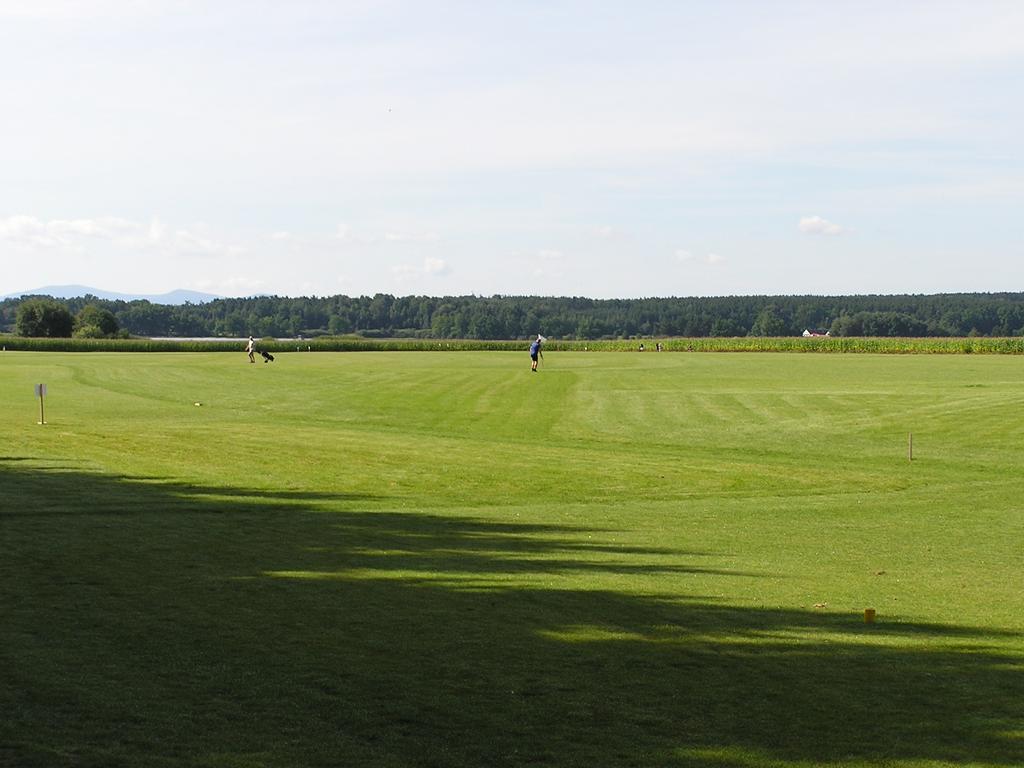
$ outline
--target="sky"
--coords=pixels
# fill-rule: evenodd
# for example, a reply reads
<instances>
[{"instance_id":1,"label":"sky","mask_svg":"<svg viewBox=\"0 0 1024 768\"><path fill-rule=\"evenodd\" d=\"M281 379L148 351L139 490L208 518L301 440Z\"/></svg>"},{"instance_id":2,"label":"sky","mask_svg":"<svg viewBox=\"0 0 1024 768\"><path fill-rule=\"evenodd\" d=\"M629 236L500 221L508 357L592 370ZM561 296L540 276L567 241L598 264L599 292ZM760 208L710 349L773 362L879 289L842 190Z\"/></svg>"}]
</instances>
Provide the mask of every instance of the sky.
<instances>
[{"instance_id":1,"label":"sky","mask_svg":"<svg viewBox=\"0 0 1024 768\"><path fill-rule=\"evenodd\" d=\"M154 294L185 288L226 296L433 295L562 295L616 298L660 296L986 292L1024 291L1024 2L884 2L582 1L278 0L0 0L0 296L49 285L82 284L108 291Z\"/></svg>"}]
</instances>

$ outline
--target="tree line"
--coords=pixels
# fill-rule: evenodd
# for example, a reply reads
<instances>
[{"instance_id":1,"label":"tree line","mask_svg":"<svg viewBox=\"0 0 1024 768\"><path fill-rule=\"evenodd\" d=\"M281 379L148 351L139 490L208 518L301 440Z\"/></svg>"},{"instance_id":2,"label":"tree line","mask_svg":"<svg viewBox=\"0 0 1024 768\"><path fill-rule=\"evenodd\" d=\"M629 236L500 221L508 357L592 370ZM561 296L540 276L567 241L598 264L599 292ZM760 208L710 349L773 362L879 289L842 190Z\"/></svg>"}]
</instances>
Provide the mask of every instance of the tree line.
<instances>
[{"instance_id":1,"label":"tree line","mask_svg":"<svg viewBox=\"0 0 1024 768\"><path fill-rule=\"evenodd\" d=\"M202 304L162 305L144 301L105 300L90 296L68 299L28 296L0 301L0 331L27 336L72 336L108 337L122 335L157 337L306 337L355 335L367 338L522 339L541 333L551 338L591 340L654 337L694 337L793 336L808 330L828 331L832 336L920 337L969 336L1024 336L1024 293L967 293L924 295L773 296L613 299L522 296L405 296L259 297L221 299Z\"/></svg>"}]
</instances>

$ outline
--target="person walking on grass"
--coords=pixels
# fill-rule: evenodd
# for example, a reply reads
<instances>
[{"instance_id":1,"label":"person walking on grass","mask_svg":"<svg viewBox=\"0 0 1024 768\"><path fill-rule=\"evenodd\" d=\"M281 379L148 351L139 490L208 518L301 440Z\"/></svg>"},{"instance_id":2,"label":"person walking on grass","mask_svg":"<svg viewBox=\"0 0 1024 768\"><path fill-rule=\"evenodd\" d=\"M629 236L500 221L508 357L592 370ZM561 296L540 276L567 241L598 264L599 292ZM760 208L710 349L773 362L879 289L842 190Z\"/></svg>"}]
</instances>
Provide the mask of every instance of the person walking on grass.
<instances>
[{"instance_id":1,"label":"person walking on grass","mask_svg":"<svg viewBox=\"0 0 1024 768\"><path fill-rule=\"evenodd\" d=\"M255 363L255 343L254 338L250 335L246 348L246 352L248 355L250 363Z\"/></svg>"},{"instance_id":2,"label":"person walking on grass","mask_svg":"<svg viewBox=\"0 0 1024 768\"><path fill-rule=\"evenodd\" d=\"M542 357L541 348L543 341L545 341L544 337L538 334L537 339L531 343L529 350L531 361L531 372L537 372L538 364L538 356Z\"/></svg>"}]
</instances>

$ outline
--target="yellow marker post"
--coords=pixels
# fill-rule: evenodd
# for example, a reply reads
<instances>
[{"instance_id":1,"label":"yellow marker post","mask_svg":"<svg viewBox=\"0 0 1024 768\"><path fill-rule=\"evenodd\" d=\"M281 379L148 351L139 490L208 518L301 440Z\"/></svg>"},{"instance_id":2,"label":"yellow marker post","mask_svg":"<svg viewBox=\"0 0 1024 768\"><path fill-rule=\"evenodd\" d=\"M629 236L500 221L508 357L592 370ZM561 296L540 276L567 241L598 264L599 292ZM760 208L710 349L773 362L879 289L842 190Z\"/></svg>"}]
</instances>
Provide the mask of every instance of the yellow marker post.
<instances>
[{"instance_id":1,"label":"yellow marker post","mask_svg":"<svg viewBox=\"0 0 1024 768\"><path fill-rule=\"evenodd\" d=\"M44 398L47 392L47 384L35 384L35 394L39 399L40 415L38 424L42 425L46 424L44 413Z\"/></svg>"},{"instance_id":2,"label":"yellow marker post","mask_svg":"<svg viewBox=\"0 0 1024 768\"><path fill-rule=\"evenodd\" d=\"M871 624L875 623L876 613L875 609L871 608L864 609L864 622L867 624Z\"/></svg>"}]
</instances>

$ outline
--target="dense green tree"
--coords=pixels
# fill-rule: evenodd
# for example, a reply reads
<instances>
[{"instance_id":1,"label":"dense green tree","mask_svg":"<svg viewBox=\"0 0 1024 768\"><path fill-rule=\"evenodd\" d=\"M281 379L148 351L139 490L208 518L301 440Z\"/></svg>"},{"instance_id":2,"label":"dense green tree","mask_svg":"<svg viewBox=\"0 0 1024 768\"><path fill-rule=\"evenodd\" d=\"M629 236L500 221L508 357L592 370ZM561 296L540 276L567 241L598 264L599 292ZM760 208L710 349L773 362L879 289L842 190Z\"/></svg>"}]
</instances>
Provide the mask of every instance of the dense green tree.
<instances>
[{"instance_id":1,"label":"dense green tree","mask_svg":"<svg viewBox=\"0 0 1024 768\"><path fill-rule=\"evenodd\" d=\"M35 298L21 303L17 310L16 323L16 331L19 335L29 337L71 337L73 329L74 322L71 312L62 304L52 299L42 298Z\"/></svg>"},{"instance_id":2,"label":"dense green tree","mask_svg":"<svg viewBox=\"0 0 1024 768\"><path fill-rule=\"evenodd\" d=\"M118 335L120 328L116 317L111 311L94 304L88 304L79 311L75 317L74 324L74 336L82 338L112 338Z\"/></svg>"},{"instance_id":3,"label":"dense green tree","mask_svg":"<svg viewBox=\"0 0 1024 768\"><path fill-rule=\"evenodd\" d=\"M156 305L144 300L132 303L117 315L122 327L126 328L133 334L145 336L167 336L172 334L172 319L174 307L163 305Z\"/></svg>"},{"instance_id":4,"label":"dense green tree","mask_svg":"<svg viewBox=\"0 0 1024 768\"><path fill-rule=\"evenodd\" d=\"M859 312L852 315L843 314L834 321L830 331L833 336L913 337L928 335L928 324L908 314L907 313L891 312Z\"/></svg>"},{"instance_id":5,"label":"dense green tree","mask_svg":"<svg viewBox=\"0 0 1024 768\"><path fill-rule=\"evenodd\" d=\"M710 335L716 337L737 337L747 335L745 329L732 318L718 318L712 323Z\"/></svg>"},{"instance_id":6,"label":"dense green tree","mask_svg":"<svg viewBox=\"0 0 1024 768\"><path fill-rule=\"evenodd\" d=\"M806 328L831 328L833 335L925 335L929 336L1024 335L1024 293L950 294L923 296L751 296L596 300L583 297L496 296L396 297L381 293L373 296L291 297L266 296L243 299L223 299L203 304L178 306L155 305L145 301L106 301L90 295L59 302L73 317L91 305L110 312L124 331L143 336L314 336L325 333L434 338L527 338L539 332L552 338L621 338L650 336L767 335L798 335ZM39 308L31 303L48 297L28 296L0 301L0 330L13 331L21 306L27 305L26 323L37 329L40 319Z\"/></svg>"},{"instance_id":7,"label":"dense green tree","mask_svg":"<svg viewBox=\"0 0 1024 768\"><path fill-rule=\"evenodd\" d=\"M329 334L334 335L343 335L351 332L353 328L347 317L336 315L332 315L328 322L327 329Z\"/></svg>"},{"instance_id":8,"label":"dense green tree","mask_svg":"<svg viewBox=\"0 0 1024 768\"><path fill-rule=\"evenodd\" d=\"M749 335L754 336L774 337L786 335L786 323L782 316L778 307L774 303L764 307L758 314L754 322L749 331Z\"/></svg>"}]
</instances>

